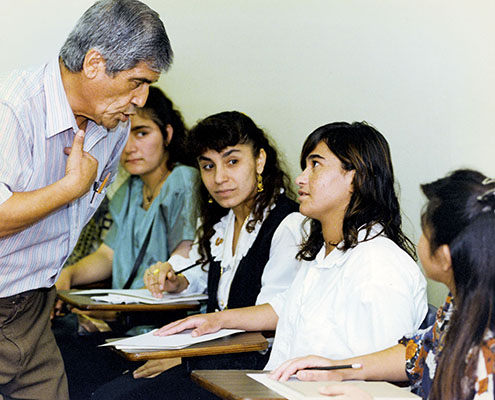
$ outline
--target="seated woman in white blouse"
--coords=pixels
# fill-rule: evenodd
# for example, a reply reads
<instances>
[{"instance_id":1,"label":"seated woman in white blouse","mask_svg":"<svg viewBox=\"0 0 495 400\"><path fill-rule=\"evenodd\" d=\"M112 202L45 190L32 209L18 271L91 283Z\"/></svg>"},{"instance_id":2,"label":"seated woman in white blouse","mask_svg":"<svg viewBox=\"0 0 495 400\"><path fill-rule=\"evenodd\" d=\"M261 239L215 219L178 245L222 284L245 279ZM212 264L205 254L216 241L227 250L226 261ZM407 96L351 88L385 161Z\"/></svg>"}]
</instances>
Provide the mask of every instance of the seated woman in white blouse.
<instances>
[{"instance_id":1,"label":"seated woman in white blouse","mask_svg":"<svg viewBox=\"0 0 495 400\"><path fill-rule=\"evenodd\" d=\"M200 199L200 224L197 237L188 257L174 256L168 261L151 266L145 274L144 281L155 296L160 297L164 291L173 292L203 292L208 288L208 297L207 311L230 309L268 303L276 294L287 290L301 265L296 256L303 238L303 227L304 217L298 211L298 204L290 199L289 178L281 168L276 151L263 131L247 116L238 112L224 112L209 117L199 122L189 133L188 146L198 162L202 181ZM144 388L155 380L131 379L151 376L162 371L167 363L157 361L146 363L134 372L101 388L101 398L118 398L118 392L129 386L129 391L122 395L123 399L135 390L142 397ZM212 368L260 368L267 362L268 354L250 353L201 360L202 365L208 365ZM173 273L199 261L200 265L182 274ZM183 367L179 367L184 376L188 376ZM194 368L201 368L196 362Z\"/></svg>"}]
</instances>

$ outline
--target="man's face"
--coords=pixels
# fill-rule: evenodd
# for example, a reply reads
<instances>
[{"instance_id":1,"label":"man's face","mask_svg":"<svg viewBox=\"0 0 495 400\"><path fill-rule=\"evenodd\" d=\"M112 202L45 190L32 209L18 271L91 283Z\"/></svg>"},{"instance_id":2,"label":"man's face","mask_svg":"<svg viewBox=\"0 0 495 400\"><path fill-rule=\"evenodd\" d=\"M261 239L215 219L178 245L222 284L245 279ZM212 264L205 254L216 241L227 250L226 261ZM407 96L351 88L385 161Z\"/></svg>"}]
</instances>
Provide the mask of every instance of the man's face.
<instances>
[{"instance_id":1,"label":"man's face","mask_svg":"<svg viewBox=\"0 0 495 400\"><path fill-rule=\"evenodd\" d=\"M98 124L103 126L108 129L112 129L116 127L119 122L126 122L131 114L135 114L135 108L144 106L149 92L149 85L157 81L159 77L159 73L150 69L145 62L141 62L135 67L129 70L123 71L111 76L107 75L105 71L100 71L93 83L93 89L89 100L92 105L93 111L89 117Z\"/></svg>"}]
</instances>

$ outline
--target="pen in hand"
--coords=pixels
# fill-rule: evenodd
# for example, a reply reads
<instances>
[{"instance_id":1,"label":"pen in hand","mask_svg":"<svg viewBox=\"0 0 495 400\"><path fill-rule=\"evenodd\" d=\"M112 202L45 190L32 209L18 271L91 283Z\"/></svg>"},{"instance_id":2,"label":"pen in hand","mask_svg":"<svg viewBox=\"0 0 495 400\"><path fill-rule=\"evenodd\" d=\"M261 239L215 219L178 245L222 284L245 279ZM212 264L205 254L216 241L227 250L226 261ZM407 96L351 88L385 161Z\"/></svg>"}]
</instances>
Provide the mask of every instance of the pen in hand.
<instances>
[{"instance_id":1,"label":"pen in hand","mask_svg":"<svg viewBox=\"0 0 495 400\"><path fill-rule=\"evenodd\" d=\"M175 275L178 275L196 266L201 264L201 262L197 262L189 266L177 271L173 271ZM161 269L157 268L152 271L152 273L155 275L159 273Z\"/></svg>"},{"instance_id":2,"label":"pen in hand","mask_svg":"<svg viewBox=\"0 0 495 400\"><path fill-rule=\"evenodd\" d=\"M304 368L301 370L329 370L350 369L359 369L363 367L363 365L359 363L356 363L352 364L347 364L330 366L310 367Z\"/></svg>"},{"instance_id":3,"label":"pen in hand","mask_svg":"<svg viewBox=\"0 0 495 400\"><path fill-rule=\"evenodd\" d=\"M158 266L153 269L147 269L148 278L145 277L145 281L146 285L152 294L156 297L161 298L163 294L163 291L169 291L165 289L165 282L170 281L172 285L169 289L173 292L177 291L181 285L177 279L171 279L167 276L170 272L174 274L177 278L184 272L192 268L204 264L200 260L184 268L176 271L172 267L162 276L155 280L153 277L159 274L162 270ZM183 290L186 288L183 288L179 290ZM163 282L160 281L163 279Z\"/></svg>"}]
</instances>

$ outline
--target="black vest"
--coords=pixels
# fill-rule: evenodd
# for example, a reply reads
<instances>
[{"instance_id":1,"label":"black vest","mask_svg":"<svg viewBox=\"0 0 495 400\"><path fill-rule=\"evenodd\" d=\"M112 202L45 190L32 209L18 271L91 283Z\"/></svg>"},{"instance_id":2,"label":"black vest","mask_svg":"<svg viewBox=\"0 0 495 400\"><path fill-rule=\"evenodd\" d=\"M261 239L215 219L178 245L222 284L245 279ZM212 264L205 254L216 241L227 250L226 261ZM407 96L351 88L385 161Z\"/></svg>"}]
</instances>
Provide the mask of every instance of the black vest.
<instances>
[{"instance_id":1,"label":"black vest","mask_svg":"<svg viewBox=\"0 0 495 400\"><path fill-rule=\"evenodd\" d=\"M277 200L276 205L271 211L263 223L253 244L239 264L230 288L227 309L251 306L255 305L256 300L261 288L261 279L266 263L268 262L271 244L274 233L284 218L291 213L298 211L299 207L297 203L289 199L284 195L280 195ZM208 282L208 299L207 312L212 312L219 308L217 300L217 293L220 276L220 261L213 261L209 263Z\"/></svg>"}]
</instances>

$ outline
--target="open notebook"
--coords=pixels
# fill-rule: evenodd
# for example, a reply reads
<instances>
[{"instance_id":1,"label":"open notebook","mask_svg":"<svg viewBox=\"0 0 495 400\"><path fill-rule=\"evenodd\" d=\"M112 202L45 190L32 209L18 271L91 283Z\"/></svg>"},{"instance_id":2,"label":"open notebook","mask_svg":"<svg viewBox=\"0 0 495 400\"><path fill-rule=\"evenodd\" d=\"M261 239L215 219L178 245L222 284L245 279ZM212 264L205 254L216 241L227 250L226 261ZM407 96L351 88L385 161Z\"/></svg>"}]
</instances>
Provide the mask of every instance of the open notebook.
<instances>
[{"instance_id":1,"label":"open notebook","mask_svg":"<svg viewBox=\"0 0 495 400\"><path fill-rule=\"evenodd\" d=\"M207 299L207 295L196 293L191 294L171 293L164 293L162 298L156 298L152 296L148 289L90 289L70 293L73 295L91 295L91 300L106 302L113 304L130 304L134 303L151 304L163 304L187 302Z\"/></svg>"},{"instance_id":2,"label":"open notebook","mask_svg":"<svg viewBox=\"0 0 495 400\"><path fill-rule=\"evenodd\" d=\"M194 344L209 341L237 333L244 332L243 330L231 329L221 329L220 331L211 334L207 334L197 337L191 337L191 330L183 331L183 332L168 336L158 336L152 335L154 331L121 340L113 341L100 346L112 346L118 349L131 353L178 349L184 348Z\"/></svg>"},{"instance_id":3,"label":"open notebook","mask_svg":"<svg viewBox=\"0 0 495 400\"><path fill-rule=\"evenodd\" d=\"M374 399L379 400L420 399L420 397L412 393L406 388L401 388L390 383L386 382L357 381L335 382L312 382L300 381L296 378L292 378L285 382L282 382L270 379L267 374L253 373L255 374L246 374L251 378L263 384L272 390L285 397L289 400L302 400L331 399L319 393L319 389L323 386L334 384L347 384L356 386L370 394Z\"/></svg>"}]
</instances>

